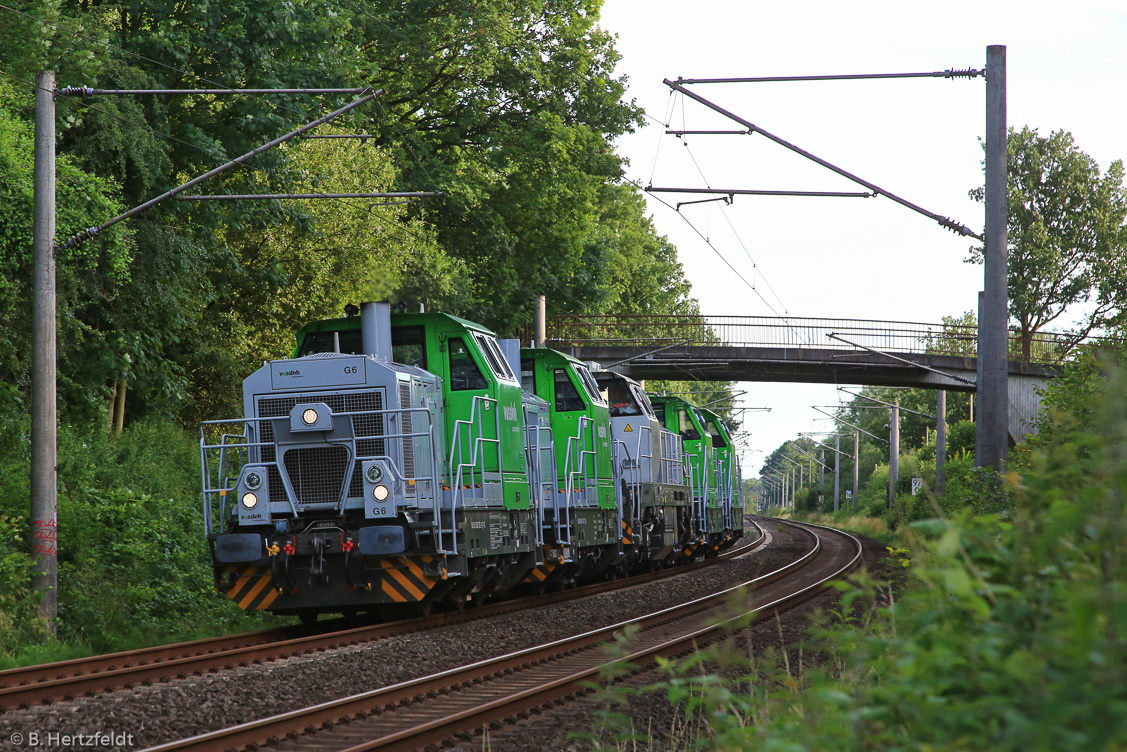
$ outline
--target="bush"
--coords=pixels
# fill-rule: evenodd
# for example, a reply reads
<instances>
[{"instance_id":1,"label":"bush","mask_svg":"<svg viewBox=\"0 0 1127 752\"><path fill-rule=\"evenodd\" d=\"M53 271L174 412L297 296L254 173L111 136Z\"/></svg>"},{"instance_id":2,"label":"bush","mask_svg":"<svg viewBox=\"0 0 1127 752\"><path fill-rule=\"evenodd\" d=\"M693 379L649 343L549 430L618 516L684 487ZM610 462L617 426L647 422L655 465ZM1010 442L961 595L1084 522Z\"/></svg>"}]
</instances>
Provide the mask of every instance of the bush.
<instances>
[{"instance_id":1,"label":"bush","mask_svg":"<svg viewBox=\"0 0 1127 752\"><path fill-rule=\"evenodd\" d=\"M145 419L120 435L107 434L101 427L59 427L59 576L58 639L84 652L102 652L262 626L261 618L246 614L214 591L207 549L202 534L197 438L172 423ZM6 604L28 592L23 565L31 560L26 547L0 557L0 614L14 626L14 633L0 628L0 652L22 652L41 631L30 606L12 611ZM5 536L5 519L12 531L24 527L14 516L26 513L28 465L4 450L7 460L0 483L0 537ZM6 443L27 441L25 434Z\"/></svg>"},{"instance_id":2,"label":"bush","mask_svg":"<svg viewBox=\"0 0 1127 752\"><path fill-rule=\"evenodd\" d=\"M22 542L27 534L27 524L25 518L0 515L0 653L11 652L23 645L35 641L44 627L38 619L37 605L39 599L34 596L30 588L31 573L34 563Z\"/></svg>"},{"instance_id":3,"label":"bush","mask_svg":"<svg viewBox=\"0 0 1127 752\"><path fill-rule=\"evenodd\" d=\"M704 722L700 747L709 749L962 750L1118 750L1127 748L1127 688L1122 669L1127 663L1127 397L1127 378L1119 376L1074 403L1084 412L1068 430L1057 430L1026 456L1024 471L1003 478L973 470L966 455L949 462L947 494L931 500L948 519L921 520L900 528L899 562L908 561L907 579L897 591L865 574L841 586L841 606L832 622L816 629L800 660L786 662L785 645L773 652L759 645L741 654L714 654L717 663L729 667L740 661L735 682L700 671L674 670L665 686L671 699L685 700ZM699 655L685 665L703 665Z\"/></svg>"}]
</instances>

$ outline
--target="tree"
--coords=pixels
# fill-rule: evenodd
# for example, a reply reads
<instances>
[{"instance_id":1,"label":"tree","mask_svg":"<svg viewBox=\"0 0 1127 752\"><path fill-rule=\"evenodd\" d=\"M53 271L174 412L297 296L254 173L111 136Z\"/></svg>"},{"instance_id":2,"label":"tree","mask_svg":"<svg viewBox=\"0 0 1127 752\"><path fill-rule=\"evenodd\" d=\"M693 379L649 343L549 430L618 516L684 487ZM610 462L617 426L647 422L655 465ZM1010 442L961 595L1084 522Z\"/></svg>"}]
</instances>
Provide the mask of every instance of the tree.
<instances>
[{"instance_id":1,"label":"tree","mask_svg":"<svg viewBox=\"0 0 1127 752\"><path fill-rule=\"evenodd\" d=\"M29 80L41 67L58 70L60 85L83 84L105 88L300 88L371 85L387 94L332 124L346 132L371 134L366 144L385 170L373 180L355 180L367 166L329 159L345 146L273 149L208 184L205 193L284 193L299 185L318 191L383 188L443 191L443 198L409 210L290 202L166 202L125 224L121 233L136 245L114 277L78 275L70 315L79 327L64 345L82 371L76 383L95 405L128 379L130 421L149 411L193 418L192 405L212 405L251 359L276 355L302 318L330 314L378 280L391 297L472 318L509 335L529 320L535 295L546 294L556 312L686 313L697 310L671 244L654 232L637 191L621 182L622 162L612 141L639 124L642 112L624 99L625 80L614 75L614 38L597 26L600 0L484 0L472 4L439 0L308 0L280 5L262 0L196 4L157 0L25 0L0 28L0 68ZM118 205L131 207L340 105L347 97L296 95L60 97L59 149L78 169L107 183ZM96 212L82 227L96 225L115 212ZM30 121L27 105L15 116Z\"/></svg>"},{"instance_id":2,"label":"tree","mask_svg":"<svg viewBox=\"0 0 1127 752\"><path fill-rule=\"evenodd\" d=\"M361 4L346 0L341 7L351 10L356 69L388 91L371 121L362 126L399 157L401 189L440 189L447 195L426 212L446 250L468 264L471 299L461 313L507 334L530 320L534 297L544 294L566 312L603 312L606 307L591 308L585 295L593 291L596 304L613 301L606 288L606 272L589 278L594 266L587 261L600 244L600 216L611 199L603 190L620 179L623 165L611 146L614 139L640 123L640 109L622 100L626 83L612 72L618 59L611 36L597 26L599 2L584 0L486 0L472 4L425 0L369 0Z\"/></svg>"},{"instance_id":3,"label":"tree","mask_svg":"<svg viewBox=\"0 0 1127 752\"><path fill-rule=\"evenodd\" d=\"M1122 160L1114 161L1103 176L1097 163L1077 147L1070 133L1060 130L1043 137L1027 126L1020 131L1010 129L1008 143L1009 278L1008 285L1010 315L1020 327L1021 357L1029 360L1035 334L1078 304L1088 304L1074 331L1078 340L1098 329L1122 325L1127 294L1127 282L1121 273L1127 260L1127 190L1123 186L1124 170ZM983 247L970 248L972 263L983 262ZM969 193L977 201L984 200L984 188L976 188Z\"/></svg>"},{"instance_id":4,"label":"tree","mask_svg":"<svg viewBox=\"0 0 1127 752\"><path fill-rule=\"evenodd\" d=\"M295 344L294 331L306 321L343 315L345 304L373 300L426 304L429 311L457 308L465 268L436 245L432 232L419 217L406 221L404 206L370 200L316 200L303 207L309 216L296 217L265 227L227 228L223 238L236 263L214 287L223 290L225 298L212 312L198 337L209 344L200 350L210 354L197 365L198 417L235 412L240 408L238 382L264 360L288 357ZM378 192L392 189L396 175L386 150L351 139L304 140L283 147L287 160L302 167L302 176L288 187L293 192ZM265 184L252 190L267 192Z\"/></svg>"},{"instance_id":5,"label":"tree","mask_svg":"<svg viewBox=\"0 0 1127 752\"><path fill-rule=\"evenodd\" d=\"M30 92L18 93L6 82L0 82L0 194L5 198L0 204L0 320L3 324L0 340L0 384L23 390L29 386L33 344L31 340L32 221L33 213L33 127L16 114L30 97ZM104 373L100 372L96 352L115 331L94 329L87 313L90 307L102 303L109 291L128 283L136 249L136 235L128 228L118 225L82 247L57 250L57 288L59 356L59 402L68 418L95 415L102 407ZM121 211L116 184L79 168L67 154L57 156L57 220L59 234L65 237Z\"/></svg>"}]
</instances>

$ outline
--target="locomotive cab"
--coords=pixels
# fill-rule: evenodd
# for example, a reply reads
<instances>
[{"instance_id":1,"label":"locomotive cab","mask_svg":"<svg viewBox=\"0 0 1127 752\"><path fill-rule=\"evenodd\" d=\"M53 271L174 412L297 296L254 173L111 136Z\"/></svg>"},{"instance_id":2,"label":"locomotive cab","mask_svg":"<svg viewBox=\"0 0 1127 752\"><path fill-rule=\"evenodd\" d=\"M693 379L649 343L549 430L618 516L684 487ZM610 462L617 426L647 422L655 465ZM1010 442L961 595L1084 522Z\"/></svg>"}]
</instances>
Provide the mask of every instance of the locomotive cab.
<instances>
[{"instance_id":1,"label":"locomotive cab","mask_svg":"<svg viewBox=\"0 0 1127 752\"><path fill-rule=\"evenodd\" d=\"M660 563L685 544L692 541L691 498L682 460L681 437L662 426L647 395L639 383L621 374L609 371L598 371L593 375L609 406L614 447L614 465L618 475L623 511L623 542L633 565Z\"/></svg>"},{"instance_id":2,"label":"locomotive cab","mask_svg":"<svg viewBox=\"0 0 1127 752\"><path fill-rule=\"evenodd\" d=\"M606 401L585 364L569 355L550 349L521 349L520 354L520 375L523 388L547 401L556 457L555 490L550 504L546 501L544 534L546 547L560 546L571 552L573 560L569 566L550 568L547 564L534 570L526 581L531 584L560 580L589 578L625 561L620 533L622 522L612 466L610 414Z\"/></svg>"}]
</instances>

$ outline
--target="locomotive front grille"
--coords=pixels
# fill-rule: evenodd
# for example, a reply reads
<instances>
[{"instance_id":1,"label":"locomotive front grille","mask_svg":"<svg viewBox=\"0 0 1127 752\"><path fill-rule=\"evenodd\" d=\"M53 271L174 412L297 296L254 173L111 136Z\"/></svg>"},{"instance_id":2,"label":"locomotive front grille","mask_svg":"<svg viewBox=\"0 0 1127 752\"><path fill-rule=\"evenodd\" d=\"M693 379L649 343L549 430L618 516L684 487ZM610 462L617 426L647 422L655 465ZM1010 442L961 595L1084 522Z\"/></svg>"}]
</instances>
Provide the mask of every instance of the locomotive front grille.
<instances>
[{"instance_id":1,"label":"locomotive front grille","mask_svg":"<svg viewBox=\"0 0 1127 752\"><path fill-rule=\"evenodd\" d=\"M284 464L299 503L338 502L351 454L344 445L335 445L330 447L296 448L285 452ZM323 402L335 413L378 412L384 409L382 391L369 391L332 394L316 393L260 398L256 404L259 419L287 419L292 409L299 403ZM352 437L377 437L386 435L385 416L380 414L352 415ZM275 462L277 458L273 420L260 420L259 425L259 441L268 445L261 447L261 462ZM354 441L357 457L386 455L385 440L380 437ZM287 498L278 467L272 466L268 472L270 502L285 502ZM347 498L363 498L362 474L355 472L347 490ZM314 460L315 454L297 455L306 452L320 452L324 456ZM339 459L342 452L344 457L343 462ZM317 466L324 461L324 467Z\"/></svg>"},{"instance_id":2,"label":"locomotive front grille","mask_svg":"<svg viewBox=\"0 0 1127 752\"><path fill-rule=\"evenodd\" d=\"M334 503L338 502L350 461L350 453L344 445L293 448L286 451L283 456L283 462L298 503L303 504Z\"/></svg>"},{"instance_id":3,"label":"locomotive front grille","mask_svg":"<svg viewBox=\"0 0 1127 752\"><path fill-rule=\"evenodd\" d=\"M412 414L406 410L411 407L411 386L409 382L400 382L399 388L400 402L400 408L405 411L402 414L402 433L407 434L413 433ZM403 473L408 478L415 478L414 439L404 439L403 444Z\"/></svg>"}]
</instances>

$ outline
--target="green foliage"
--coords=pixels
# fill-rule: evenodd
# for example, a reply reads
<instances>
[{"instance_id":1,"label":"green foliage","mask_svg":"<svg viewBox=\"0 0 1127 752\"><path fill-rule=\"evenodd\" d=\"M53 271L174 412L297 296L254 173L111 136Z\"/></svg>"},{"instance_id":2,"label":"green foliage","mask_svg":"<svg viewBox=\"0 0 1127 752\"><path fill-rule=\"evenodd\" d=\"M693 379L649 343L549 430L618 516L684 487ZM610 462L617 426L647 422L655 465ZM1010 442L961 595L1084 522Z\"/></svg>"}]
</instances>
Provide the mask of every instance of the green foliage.
<instances>
[{"instance_id":1,"label":"green foliage","mask_svg":"<svg viewBox=\"0 0 1127 752\"><path fill-rule=\"evenodd\" d=\"M1127 747L1127 689L1121 674L1127 655L1127 494L1127 374L1105 365L1111 379L1081 379L1054 395L1058 430L1045 432L1039 445L1026 454L1023 471L1006 479L1010 503L999 510L996 489L970 469L964 454L948 463L948 496L967 497L968 510L939 499L931 517L901 528L889 571L900 571L895 588L866 574L839 586L841 605L801 649L805 663L794 661L794 645L753 645L738 670L714 673L675 666L667 683L670 700L685 702L705 720L700 749L966 750L1115 750ZM718 650L682 664L729 666L741 656Z\"/></svg>"},{"instance_id":2,"label":"green foliage","mask_svg":"<svg viewBox=\"0 0 1127 752\"><path fill-rule=\"evenodd\" d=\"M624 276L643 281L656 261L663 271L674 271L663 255L648 249L648 264L629 266L638 238L632 228L645 222L634 189L614 185L621 175L621 160L613 151L612 140L640 123L640 110L622 101L626 84L612 73L617 57L611 37L597 26L599 4L580 0L552 0L547 3L518 0L494 0L465 7L424 0L402 3L379 0L352 7L357 68L370 72L373 82L392 92L380 101L381 114L363 126L402 157L400 185L406 189L440 189L447 195L427 213L443 246L469 266L471 301L460 313L507 334L530 320L534 296L546 293L555 311L603 312L622 297L615 289Z\"/></svg>"},{"instance_id":3,"label":"green foliage","mask_svg":"<svg viewBox=\"0 0 1127 752\"><path fill-rule=\"evenodd\" d=\"M974 311L968 311L958 316L943 316L941 330L929 336L924 344L928 353L959 355L974 355L977 350L977 319Z\"/></svg>"},{"instance_id":4,"label":"green foliage","mask_svg":"<svg viewBox=\"0 0 1127 752\"><path fill-rule=\"evenodd\" d=\"M1086 335L1098 328L1122 324L1127 292L1121 272L1127 257L1127 188L1123 185L1124 171L1122 160L1114 161L1102 176L1098 163L1076 146L1071 134L1060 129L1045 137L1027 126L1018 131L1011 127L1008 138L1009 286L1009 315L1019 323L1023 357L1029 359L1033 334L1078 305L1087 304L1076 333ZM982 263L982 247L971 248L971 261ZM971 191L972 197L983 201L983 188Z\"/></svg>"},{"instance_id":5,"label":"green foliage","mask_svg":"<svg viewBox=\"0 0 1127 752\"><path fill-rule=\"evenodd\" d=\"M199 464L196 438L166 423L140 421L119 437L86 427L59 431L59 641L83 650L101 652L212 633L252 628L261 620L243 614L213 589L207 548L200 535ZM24 543L0 554L0 620L11 628L0 631L0 654L20 655L39 629L27 587L28 549ZM0 484L0 536L26 535L26 522L19 523L16 516L26 511L28 479L26 418L10 421L9 426L25 426L4 440L4 472ZM9 450L24 447L17 455Z\"/></svg>"},{"instance_id":6,"label":"green foliage","mask_svg":"<svg viewBox=\"0 0 1127 752\"><path fill-rule=\"evenodd\" d=\"M30 582L34 562L23 544L28 534L28 525L25 518L0 514L0 656L14 651L23 645L35 641L43 628L37 616L37 605L40 599L31 591Z\"/></svg>"},{"instance_id":7,"label":"green foliage","mask_svg":"<svg viewBox=\"0 0 1127 752\"><path fill-rule=\"evenodd\" d=\"M0 319L5 323L0 338L0 382L26 390L30 380L31 324L30 288L32 271L33 168L33 134L31 125L16 114L20 102L28 98L16 94L7 82L0 82L0 194L6 199L0 203ZM135 250L133 234L117 226L78 249L60 249L57 254L57 279L60 404L71 416L80 418L98 413L104 394L105 373L91 373L91 354L110 333L94 329L87 314L91 306L103 303L108 291L126 283ZM60 235L68 236L120 211L115 184L78 168L72 159L61 153L57 160L57 224Z\"/></svg>"},{"instance_id":8,"label":"green foliage","mask_svg":"<svg viewBox=\"0 0 1127 752\"><path fill-rule=\"evenodd\" d=\"M202 361L195 374L198 401L192 414L201 418L238 413L241 409L241 380L265 360L288 357L294 345L293 333L301 322L342 315L346 303L388 299L426 305L431 310L456 310L464 295L458 283L465 277L465 267L436 244L432 230L417 217L408 218L402 206L387 206L375 199L370 202L312 201L304 218L293 216L267 227L248 227L223 233L236 264L215 286L222 285L223 304L210 312L197 336ZM291 186L293 192L379 192L393 189L396 173L385 150L358 141L339 139L303 141L285 149L288 158L302 169L302 177ZM256 191L268 190L264 180Z\"/></svg>"},{"instance_id":9,"label":"green foliage","mask_svg":"<svg viewBox=\"0 0 1127 752\"><path fill-rule=\"evenodd\" d=\"M555 312L695 313L696 307L672 245L654 232L638 189L620 183L621 161L610 144L640 122L640 110L623 100L625 82L615 77L613 39L597 26L598 2L497 0L463 7L424 0L335 4L320 0L279 5L258 0L205 4L24 0L0 31L0 68L29 80L42 66L58 69L60 85L77 82L106 88L313 87L371 84L388 90L382 98L333 124L345 132L374 134L368 142L307 141L271 150L200 188L204 192L365 192L383 189L441 190L445 195L421 208L368 207L366 201L164 203L86 247L78 259L60 258L60 366L67 410L81 421L100 413L115 383L128 382L127 423L151 413L191 420L237 403L237 379L261 359L286 353L291 332L309 319L339 313L342 303L382 297L475 318L508 336L530 319L534 295L546 293ZM213 96L60 98L59 103L60 237L102 221L342 104L341 96ZM30 99L0 87L0 100L13 100L0 117L0 186L11 199L0 212L0 317L7 323L0 380L24 389L27 379L25 243L30 225Z\"/></svg>"}]
</instances>

